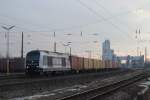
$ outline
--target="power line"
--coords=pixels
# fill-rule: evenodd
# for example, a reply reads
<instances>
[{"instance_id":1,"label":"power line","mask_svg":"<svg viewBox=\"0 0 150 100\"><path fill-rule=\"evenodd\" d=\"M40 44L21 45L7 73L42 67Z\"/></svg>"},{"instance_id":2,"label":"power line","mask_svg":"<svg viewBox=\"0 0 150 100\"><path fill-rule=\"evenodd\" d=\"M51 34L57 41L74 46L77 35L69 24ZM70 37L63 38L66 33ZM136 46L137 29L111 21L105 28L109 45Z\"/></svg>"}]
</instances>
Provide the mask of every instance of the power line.
<instances>
[{"instance_id":1,"label":"power line","mask_svg":"<svg viewBox=\"0 0 150 100\"><path fill-rule=\"evenodd\" d=\"M105 7L100 3L100 1L95 0L97 5L100 5L98 6L105 10L105 12L108 12L106 13L112 17L115 15L111 15L113 14ZM119 22L121 24L126 26L127 28L128 26L128 30L129 28L132 32L134 30L132 29L127 25L126 25L120 21L118 20L115 22ZM125 14L131 13L131 12L132 11L128 12ZM117 17L116 16L116 18L117 18ZM130 34L129 33L129 35L130 35Z\"/></svg>"},{"instance_id":2,"label":"power line","mask_svg":"<svg viewBox=\"0 0 150 100\"><path fill-rule=\"evenodd\" d=\"M55 30L55 32L68 30L77 29L88 26L89 25L97 24L98 23L112 19L117 17L133 12L131 11L127 11L125 12L119 13L110 17L106 18L103 19L105 20L98 20L94 22L87 23L82 25L73 26L64 28L58 28L45 31L47 30L33 30L21 27L18 25L16 25L16 29L17 28L22 30L20 32L24 31L25 32L54 32ZM1 23L0 24L4 25L8 25L9 24Z\"/></svg>"},{"instance_id":3,"label":"power line","mask_svg":"<svg viewBox=\"0 0 150 100\"><path fill-rule=\"evenodd\" d=\"M80 0L75 0L77 1L83 6L85 7L96 16L99 17L101 17L102 20L104 20L110 24L115 28L122 33L126 33L121 30L123 29L121 29L113 23L111 21L107 20L101 15L97 13L97 12L87 5ZM128 39L130 36L127 36ZM125 36L126 36L126 35L125 34Z\"/></svg>"},{"instance_id":4,"label":"power line","mask_svg":"<svg viewBox=\"0 0 150 100\"><path fill-rule=\"evenodd\" d=\"M40 26L42 25L34 22L31 22L31 19L30 21L21 19L14 17L6 15L4 15L0 14L1 19L2 18L6 18L13 21L18 22L22 22L23 24L26 23L32 25L32 26L45 27L50 28L46 26L48 26L53 27L49 25L45 26Z\"/></svg>"}]
</instances>

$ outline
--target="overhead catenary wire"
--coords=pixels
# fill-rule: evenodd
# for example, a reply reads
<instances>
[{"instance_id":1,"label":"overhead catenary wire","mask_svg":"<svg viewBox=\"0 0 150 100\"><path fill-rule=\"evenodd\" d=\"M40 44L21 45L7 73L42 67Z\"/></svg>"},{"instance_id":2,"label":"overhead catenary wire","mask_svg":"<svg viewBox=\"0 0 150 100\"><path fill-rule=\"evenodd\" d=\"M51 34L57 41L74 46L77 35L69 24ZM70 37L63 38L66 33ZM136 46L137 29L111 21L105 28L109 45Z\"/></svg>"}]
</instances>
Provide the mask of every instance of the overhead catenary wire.
<instances>
[{"instance_id":1,"label":"overhead catenary wire","mask_svg":"<svg viewBox=\"0 0 150 100\"><path fill-rule=\"evenodd\" d=\"M78 2L83 6L86 8L92 13L96 16L102 18L100 19L104 20L110 24L120 32L123 33L127 33L121 30L123 29L121 29L116 25L109 20L106 20L103 16L98 13L92 8L90 7L80 0L75 0ZM130 35L124 35L128 38L130 38Z\"/></svg>"},{"instance_id":2,"label":"overhead catenary wire","mask_svg":"<svg viewBox=\"0 0 150 100\"><path fill-rule=\"evenodd\" d=\"M89 25L93 25L104 21L110 20L116 18L120 16L126 15L130 13L132 13L132 11L125 11L127 12L123 12L119 13L107 18L104 18L104 20L99 20L93 21L89 23L84 23L86 24L72 26L63 28L57 28L48 30L50 29L46 26L50 26L49 25L45 26L49 29L47 30L33 30L26 28L21 27L23 26L17 25L16 24L16 28L21 30L20 31L20 32L24 31L25 32L34 32L32 33L41 32L52 32L56 31L54 32L69 30L75 29L79 29L83 27L85 27ZM17 22L17 18L12 17L8 16L6 16L8 19L15 19ZM4 25L8 25L9 24L1 23L0 24ZM141 8L143 7L138 7L140 8L136 8L135 10ZM34 26L38 26L40 25L34 24ZM0 15L0 16L5 17L2 15ZM31 21L30 24L32 24ZM25 20L24 22L26 22Z\"/></svg>"},{"instance_id":3,"label":"overhead catenary wire","mask_svg":"<svg viewBox=\"0 0 150 100\"><path fill-rule=\"evenodd\" d=\"M112 19L113 16L109 18L104 18L105 20L98 21L98 23L104 21ZM64 29L66 28L63 29L63 28L60 29L56 30L58 29L53 29L57 31L62 30L66 30L68 28ZM44 32L40 34L45 37L47 36L43 34L45 32L43 31ZM73 26L74 27L70 27L72 28L70 29L77 28ZM19 27L21 28L18 27L16 28L22 29L24 28ZM36 33L39 31L35 32L35 33L39 34L41 33ZM92 24L87 24L90 25ZM29 31L28 28L27 30ZM47 32L49 32L48 30ZM114 16L115 18L115 15ZM79 25L79 27L80 27L80 26ZM30 31L31 31L31 30L30 29ZM41 30L41 32L42 32L42 31ZM73 36L74 38L74 35Z\"/></svg>"},{"instance_id":4,"label":"overhead catenary wire","mask_svg":"<svg viewBox=\"0 0 150 100\"><path fill-rule=\"evenodd\" d=\"M115 16L104 6L102 4L100 0L99 1L95 0L96 4L100 7L111 17ZM120 21L119 21L117 17L114 18L112 19L116 19L117 18L117 21L115 22L117 22L124 26L128 28L128 30L131 30L129 31L134 32L133 28L132 30L128 25L124 25L126 24L124 23ZM131 11L127 13L125 14L131 13ZM130 34L129 33L129 35L130 35ZM134 38L133 37L133 39L134 39Z\"/></svg>"},{"instance_id":5,"label":"overhead catenary wire","mask_svg":"<svg viewBox=\"0 0 150 100\"><path fill-rule=\"evenodd\" d=\"M53 26L48 25L42 26L41 24L34 22L30 21L32 20L28 21L30 20L25 20L14 17L6 15L4 15L0 14L0 18L6 18L4 19L11 20L17 22L22 22L24 25L24 23L29 24L35 27L36 25L37 28L41 27L39 28L44 27L45 29L45 26L48 30L50 26L51 27ZM32 30L25 28L19 27L19 26L18 24L18 28L23 29L30 31L32 31Z\"/></svg>"}]
</instances>

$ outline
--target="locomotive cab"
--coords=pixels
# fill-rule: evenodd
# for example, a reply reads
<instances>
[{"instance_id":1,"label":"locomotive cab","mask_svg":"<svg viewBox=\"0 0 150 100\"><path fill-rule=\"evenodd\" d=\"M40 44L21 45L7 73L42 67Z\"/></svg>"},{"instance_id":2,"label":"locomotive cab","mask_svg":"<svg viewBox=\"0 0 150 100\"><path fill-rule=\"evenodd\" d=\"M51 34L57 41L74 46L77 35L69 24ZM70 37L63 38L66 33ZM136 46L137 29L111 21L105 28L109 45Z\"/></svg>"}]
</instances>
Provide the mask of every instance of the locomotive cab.
<instances>
[{"instance_id":1,"label":"locomotive cab","mask_svg":"<svg viewBox=\"0 0 150 100\"><path fill-rule=\"evenodd\" d=\"M33 50L35 51L31 51L27 53L26 58L26 66L25 71L26 69L26 74L30 74L29 75L37 73L38 74L45 74L47 75L48 73L61 72L70 71L71 69L69 57L69 55L67 54L55 52L51 52L40 50Z\"/></svg>"},{"instance_id":2,"label":"locomotive cab","mask_svg":"<svg viewBox=\"0 0 150 100\"><path fill-rule=\"evenodd\" d=\"M26 61L26 73L30 73L33 72L31 73L36 72L34 73L39 72L42 70L39 66L40 66L40 52L38 51L32 51L28 53L27 52Z\"/></svg>"}]
</instances>

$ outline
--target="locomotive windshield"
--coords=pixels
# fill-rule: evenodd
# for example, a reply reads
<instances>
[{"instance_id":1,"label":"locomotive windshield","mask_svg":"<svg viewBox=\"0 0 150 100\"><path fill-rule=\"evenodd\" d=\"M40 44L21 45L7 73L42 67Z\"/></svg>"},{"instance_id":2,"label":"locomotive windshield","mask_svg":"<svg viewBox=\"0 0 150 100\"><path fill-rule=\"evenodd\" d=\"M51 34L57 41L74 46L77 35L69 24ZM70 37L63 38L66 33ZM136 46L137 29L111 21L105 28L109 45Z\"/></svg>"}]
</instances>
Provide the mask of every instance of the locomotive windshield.
<instances>
[{"instance_id":1,"label":"locomotive windshield","mask_svg":"<svg viewBox=\"0 0 150 100\"><path fill-rule=\"evenodd\" d=\"M29 61L39 61L40 55L40 53L36 51L32 52L31 52L27 54L26 60Z\"/></svg>"},{"instance_id":2,"label":"locomotive windshield","mask_svg":"<svg viewBox=\"0 0 150 100\"><path fill-rule=\"evenodd\" d=\"M26 60L26 64L27 72L30 71L35 70L38 65L39 67L40 56L40 52L38 51L32 51L28 53L27 52Z\"/></svg>"}]
</instances>

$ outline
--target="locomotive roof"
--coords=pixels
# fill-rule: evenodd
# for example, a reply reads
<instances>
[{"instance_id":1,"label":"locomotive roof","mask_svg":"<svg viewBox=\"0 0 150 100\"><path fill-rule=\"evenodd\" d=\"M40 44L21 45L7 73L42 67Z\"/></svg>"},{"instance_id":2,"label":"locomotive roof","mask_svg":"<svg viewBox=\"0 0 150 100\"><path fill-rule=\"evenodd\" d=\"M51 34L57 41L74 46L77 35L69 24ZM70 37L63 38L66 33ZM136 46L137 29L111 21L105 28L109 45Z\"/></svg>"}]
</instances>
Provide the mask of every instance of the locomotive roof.
<instances>
[{"instance_id":1,"label":"locomotive roof","mask_svg":"<svg viewBox=\"0 0 150 100\"><path fill-rule=\"evenodd\" d=\"M29 52L39 52L52 53L59 54L64 55L62 54L67 54L67 53L55 52L44 50L33 50Z\"/></svg>"}]
</instances>

